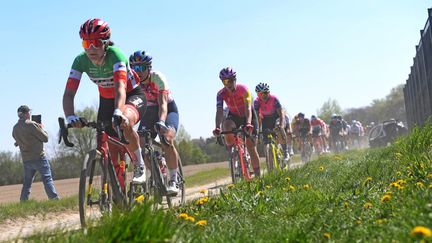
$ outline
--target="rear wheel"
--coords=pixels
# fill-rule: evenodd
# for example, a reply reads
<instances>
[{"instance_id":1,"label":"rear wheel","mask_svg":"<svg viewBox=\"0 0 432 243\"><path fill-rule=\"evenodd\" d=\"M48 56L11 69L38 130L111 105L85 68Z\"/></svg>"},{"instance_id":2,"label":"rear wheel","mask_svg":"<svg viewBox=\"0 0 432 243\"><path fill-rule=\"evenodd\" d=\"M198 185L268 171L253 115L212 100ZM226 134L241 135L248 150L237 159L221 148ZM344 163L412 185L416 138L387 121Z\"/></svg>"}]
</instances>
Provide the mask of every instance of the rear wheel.
<instances>
[{"instance_id":1,"label":"rear wheel","mask_svg":"<svg viewBox=\"0 0 432 243\"><path fill-rule=\"evenodd\" d=\"M84 160L80 176L79 189L79 208L81 227L91 226L93 222L99 219L102 215L107 213L110 214L112 210L112 199L110 190L108 185L109 183L107 174L103 169L103 165L101 156L98 151L93 150L87 154Z\"/></svg>"},{"instance_id":2,"label":"rear wheel","mask_svg":"<svg viewBox=\"0 0 432 243\"><path fill-rule=\"evenodd\" d=\"M164 195L166 195L166 175L163 174L160 169L159 164L156 157L155 158L154 154L150 157L151 161L151 177L152 181L150 182L151 186L151 190L150 191L152 195L153 199L153 206L154 210L158 209L160 205L161 206L162 206L163 200Z\"/></svg>"},{"instance_id":3,"label":"rear wheel","mask_svg":"<svg viewBox=\"0 0 432 243\"><path fill-rule=\"evenodd\" d=\"M119 181L117 177L116 171L110 157L108 157L108 161L104 161L107 165L108 169L109 179L111 186L113 194L113 200L117 207L124 209L127 207L127 202L128 200L125 193L123 193L123 191Z\"/></svg>"}]
</instances>

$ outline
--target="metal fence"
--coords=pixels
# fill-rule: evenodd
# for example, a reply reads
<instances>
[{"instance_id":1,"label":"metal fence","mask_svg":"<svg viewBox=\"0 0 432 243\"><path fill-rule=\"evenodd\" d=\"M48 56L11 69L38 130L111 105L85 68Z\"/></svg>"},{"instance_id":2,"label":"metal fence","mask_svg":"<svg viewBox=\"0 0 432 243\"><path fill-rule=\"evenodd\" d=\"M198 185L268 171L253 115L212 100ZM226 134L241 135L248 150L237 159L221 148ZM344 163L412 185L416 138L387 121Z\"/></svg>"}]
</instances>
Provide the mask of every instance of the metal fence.
<instances>
[{"instance_id":1,"label":"metal fence","mask_svg":"<svg viewBox=\"0 0 432 243\"><path fill-rule=\"evenodd\" d=\"M419 43L416 47L416 54L413 60L413 64L411 67L411 71L406 82L404 89L404 95L408 126L410 129L417 125L422 126L432 114L432 31L431 27L432 17L432 7L428 11L428 18L426 23L424 29L420 31L421 38Z\"/></svg>"}]
</instances>

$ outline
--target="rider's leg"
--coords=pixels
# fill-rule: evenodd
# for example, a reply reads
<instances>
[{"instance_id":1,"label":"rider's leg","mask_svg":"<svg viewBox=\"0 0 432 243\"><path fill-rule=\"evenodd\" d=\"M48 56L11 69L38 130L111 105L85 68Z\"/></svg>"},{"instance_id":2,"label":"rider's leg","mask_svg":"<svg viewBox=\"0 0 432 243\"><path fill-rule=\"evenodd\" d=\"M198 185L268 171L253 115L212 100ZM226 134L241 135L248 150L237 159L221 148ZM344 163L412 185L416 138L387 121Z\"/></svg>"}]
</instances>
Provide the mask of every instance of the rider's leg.
<instances>
[{"instance_id":1,"label":"rider's leg","mask_svg":"<svg viewBox=\"0 0 432 243\"><path fill-rule=\"evenodd\" d=\"M161 135L164 136L168 145L162 143L162 147L165 153L165 156L170 174L170 180L177 182L177 175L179 155L174 145L174 141L178 127L179 123L179 116L177 112L169 112L166 119L165 123L168 128L167 130L162 129Z\"/></svg>"},{"instance_id":2,"label":"rider's leg","mask_svg":"<svg viewBox=\"0 0 432 243\"><path fill-rule=\"evenodd\" d=\"M236 125L233 120L229 119L225 119L225 120L223 123L223 131L231 131L236 128ZM231 148L235 141L234 135L232 134L226 134L224 135L225 143L229 149L230 148Z\"/></svg>"}]
</instances>

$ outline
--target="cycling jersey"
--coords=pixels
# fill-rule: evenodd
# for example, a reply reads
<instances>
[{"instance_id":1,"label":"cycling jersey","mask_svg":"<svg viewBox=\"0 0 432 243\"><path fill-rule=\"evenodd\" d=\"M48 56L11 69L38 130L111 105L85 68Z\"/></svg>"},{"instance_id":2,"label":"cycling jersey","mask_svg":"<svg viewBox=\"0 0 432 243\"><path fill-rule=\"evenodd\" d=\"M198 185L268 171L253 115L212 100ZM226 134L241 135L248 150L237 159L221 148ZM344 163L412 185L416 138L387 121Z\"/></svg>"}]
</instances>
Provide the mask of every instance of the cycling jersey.
<instances>
[{"instance_id":1,"label":"cycling jersey","mask_svg":"<svg viewBox=\"0 0 432 243\"><path fill-rule=\"evenodd\" d=\"M319 118L316 118L311 120L311 124L313 132L316 135L321 133L321 132L325 133L326 129L326 125L324 121Z\"/></svg>"},{"instance_id":2,"label":"cycling jersey","mask_svg":"<svg viewBox=\"0 0 432 243\"><path fill-rule=\"evenodd\" d=\"M69 90L77 90L81 79L82 73L87 73L89 79L95 83L98 87L101 97L111 99L115 98L115 82L123 82L127 85L126 93L130 92L139 85L139 78L136 73L131 70L127 59L117 47L107 46L106 55L104 58L104 63L100 66L93 64L86 54L87 53L83 52L75 58L69 76L66 87Z\"/></svg>"},{"instance_id":3,"label":"cycling jersey","mask_svg":"<svg viewBox=\"0 0 432 243\"><path fill-rule=\"evenodd\" d=\"M237 84L236 85L235 91L232 92L225 88L221 89L217 94L217 108L223 108L223 102L225 102L228 108L230 113L236 116L242 117L246 117L246 106L252 106L251 101L252 103L251 93L245 85Z\"/></svg>"},{"instance_id":4,"label":"cycling jersey","mask_svg":"<svg viewBox=\"0 0 432 243\"><path fill-rule=\"evenodd\" d=\"M157 106L159 105L158 98L158 94L161 93L167 93L168 95L168 103L172 102L175 99L173 99L169 90L168 83L166 77L160 72L156 71L152 71L150 75L150 82L147 84L141 83L142 88L145 93L147 100L147 106Z\"/></svg>"},{"instance_id":5,"label":"cycling jersey","mask_svg":"<svg viewBox=\"0 0 432 243\"><path fill-rule=\"evenodd\" d=\"M257 97L254 102L254 109L256 110L258 114L261 118L269 116L278 116L277 111L279 109L282 107L277 97L273 95L269 94L268 99L265 101Z\"/></svg>"}]
</instances>

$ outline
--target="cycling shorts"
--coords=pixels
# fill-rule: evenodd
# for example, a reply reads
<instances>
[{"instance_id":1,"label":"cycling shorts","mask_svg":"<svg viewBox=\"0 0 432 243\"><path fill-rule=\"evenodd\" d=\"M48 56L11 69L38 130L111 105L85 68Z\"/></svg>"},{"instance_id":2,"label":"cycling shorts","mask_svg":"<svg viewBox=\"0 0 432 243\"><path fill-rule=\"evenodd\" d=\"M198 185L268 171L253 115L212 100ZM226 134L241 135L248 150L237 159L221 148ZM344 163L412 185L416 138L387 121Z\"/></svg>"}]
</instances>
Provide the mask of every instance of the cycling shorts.
<instances>
[{"instance_id":1,"label":"cycling shorts","mask_svg":"<svg viewBox=\"0 0 432 243\"><path fill-rule=\"evenodd\" d=\"M246 124L246 117L242 117L235 115L230 112L229 112L227 117L226 120L230 120L234 122L237 128L242 125L243 126L247 125ZM254 127L252 134L255 135L257 135L257 131L258 125L256 114L254 110L252 110L252 124Z\"/></svg>"},{"instance_id":2,"label":"cycling shorts","mask_svg":"<svg viewBox=\"0 0 432 243\"><path fill-rule=\"evenodd\" d=\"M138 115L139 113L139 118L143 117L146 111L146 99L145 95L140 86L137 87L130 92L126 94L126 105L133 108ZM112 124L112 118L114 110L115 99L110 99L104 98L100 96L99 108L98 110L97 121L101 121L105 124ZM106 133L113 137L117 137L117 134L114 129L112 125L107 126Z\"/></svg>"},{"instance_id":3,"label":"cycling shorts","mask_svg":"<svg viewBox=\"0 0 432 243\"><path fill-rule=\"evenodd\" d=\"M144 117L141 118L140 124L138 130L149 129L151 130L151 135L153 139L157 137L157 132L155 131L154 126L159 120L159 106L148 106ZM168 108L167 116L165 122L165 123L167 127L171 127L178 131L179 121L179 116L178 109L176 105L175 101L173 101L167 104Z\"/></svg>"}]
</instances>

